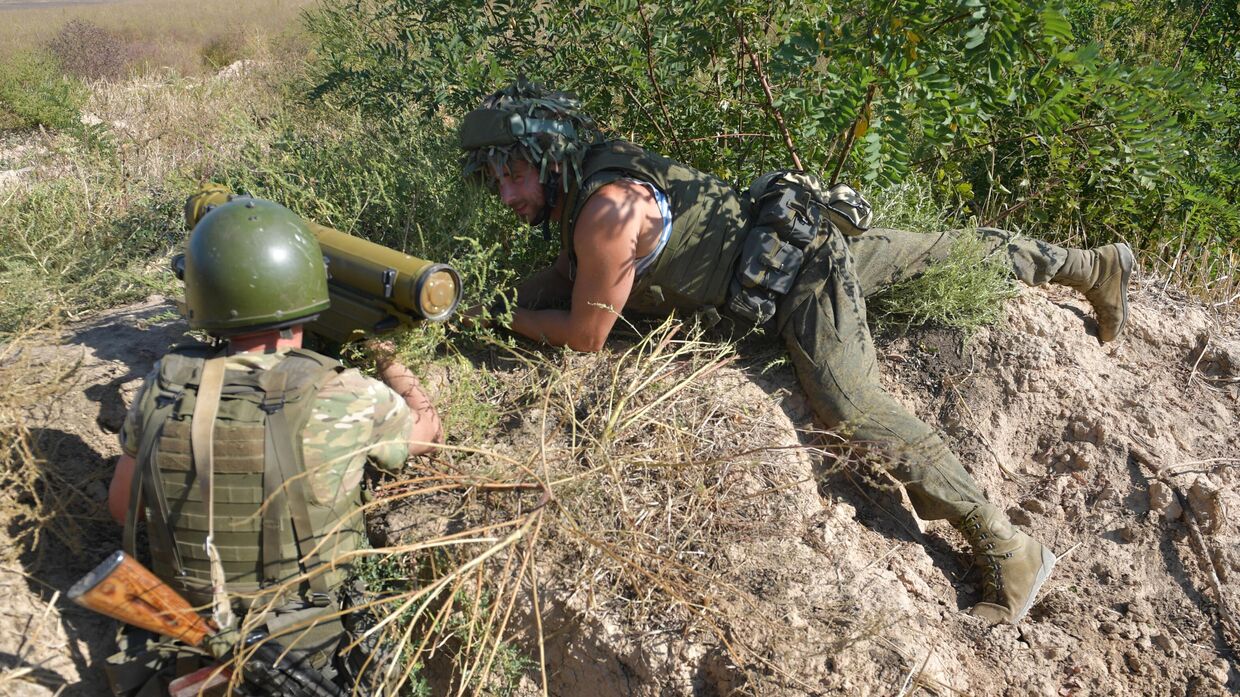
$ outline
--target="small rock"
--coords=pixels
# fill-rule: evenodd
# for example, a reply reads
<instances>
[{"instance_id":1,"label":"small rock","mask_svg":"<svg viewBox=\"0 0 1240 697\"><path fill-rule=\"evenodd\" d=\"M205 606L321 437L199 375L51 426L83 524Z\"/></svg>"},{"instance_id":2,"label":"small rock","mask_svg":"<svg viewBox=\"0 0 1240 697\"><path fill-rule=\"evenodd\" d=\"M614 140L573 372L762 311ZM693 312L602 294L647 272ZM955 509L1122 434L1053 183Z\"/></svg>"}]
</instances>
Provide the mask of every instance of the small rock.
<instances>
[{"instance_id":1,"label":"small rock","mask_svg":"<svg viewBox=\"0 0 1240 697\"><path fill-rule=\"evenodd\" d=\"M1046 506L1041 500L1035 499L1028 499L1021 502L1020 506L1031 513L1042 514L1046 513Z\"/></svg>"},{"instance_id":2,"label":"small rock","mask_svg":"<svg viewBox=\"0 0 1240 697\"><path fill-rule=\"evenodd\" d=\"M1025 526L1031 524L1032 518L1029 513L1029 512L1022 508L1016 507L1008 508L1007 514L1010 520L1014 525Z\"/></svg>"},{"instance_id":3,"label":"small rock","mask_svg":"<svg viewBox=\"0 0 1240 697\"><path fill-rule=\"evenodd\" d=\"M1105 436L1105 428L1100 424L1084 418L1078 418L1070 424L1068 430L1071 440L1091 443L1099 447L1103 444Z\"/></svg>"},{"instance_id":4,"label":"small rock","mask_svg":"<svg viewBox=\"0 0 1240 697\"><path fill-rule=\"evenodd\" d=\"M1174 655L1179 646L1169 635L1159 633L1152 636L1151 640L1154 645L1168 655Z\"/></svg>"},{"instance_id":5,"label":"small rock","mask_svg":"<svg viewBox=\"0 0 1240 697\"><path fill-rule=\"evenodd\" d=\"M1223 659L1217 659L1203 667L1203 675L1210 680L1220 685L1226 685L1228 681L1230 669L1227 661Z\"/></svg>"},{"instance_id":6,"label":"small rock","mask_svg":"<svg viewBox=\"0 0 1240 697\"><path fill-rule=\"evenodd\" d=\"M1125 665L1131 673L1138 675L1144 675L1146 668L1138 653L1134 651L1129 651L1124 654Z\"/></svg>"},{"instance_id":7,"label":"small rock","mask_svg":"<svg viewBox=\"0 0 1240 697\"><path fill-rule=\"evenodd\" d=\"M1217 533L1222 529L1225 518L1225 514L1220 503L1220 494L1218 488L1214 486L1208 477L1202 476L1196 478L1187 493L1187 499L1203 531L1207 533Z\"/></svg>"},{"instance_id":8,"label":"small rock","mask_svg":"<svg viewBox=\"0 0 1240 697\"><path fill-rule=\"evenodd\" d=\"M1178 519L1182 514L1182 509L1174 493L1166 483L1157 480L1150 483L1148 490L1150 512L1161 516L1168 520Z\"/></svg>"},{"instance_id":9,"label":"small rock","mask_svg":"<svg viewBox=\"0 0 1240 697\"><path fill-rule=\"evenodd\" d=\"M1141 623L1152 618L1153 614L1153 607L1145 598L1136 598L1128 603L1125 609L1126 615L1130 621Z\"/></svg>"}]
</instances>

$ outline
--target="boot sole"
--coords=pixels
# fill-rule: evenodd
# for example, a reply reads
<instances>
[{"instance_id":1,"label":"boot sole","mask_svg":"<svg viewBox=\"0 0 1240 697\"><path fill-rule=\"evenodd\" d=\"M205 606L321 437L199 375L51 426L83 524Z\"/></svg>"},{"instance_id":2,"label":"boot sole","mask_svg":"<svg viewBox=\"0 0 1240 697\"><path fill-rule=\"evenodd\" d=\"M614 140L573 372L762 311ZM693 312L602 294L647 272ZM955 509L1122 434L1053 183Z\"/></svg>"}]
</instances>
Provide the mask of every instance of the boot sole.
<instances>
[{"instance_id":1,"label":"boot sole","mask_svg":"<svg viewBox=\"0 0 1240 697\"><path fill-rule=\"evenodd\" d=\"M1049 576L1058 560L1052 552L1045 546L1041 546L1041 556L1042 564L1032 586L1026 602L1011 619L1010 623L1014 625L1022 620L1034 603L1042 585Z\"/></svg>"}]
</instances>

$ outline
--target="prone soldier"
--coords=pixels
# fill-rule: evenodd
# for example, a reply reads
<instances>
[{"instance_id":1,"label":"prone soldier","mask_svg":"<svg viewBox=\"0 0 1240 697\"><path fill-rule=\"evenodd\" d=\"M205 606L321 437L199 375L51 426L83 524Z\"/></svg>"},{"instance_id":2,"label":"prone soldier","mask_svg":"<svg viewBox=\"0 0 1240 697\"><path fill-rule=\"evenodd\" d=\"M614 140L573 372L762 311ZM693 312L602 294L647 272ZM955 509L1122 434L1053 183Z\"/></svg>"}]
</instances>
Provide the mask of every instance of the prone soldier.
<instances>
[{"instance_id":1,"label":"prone soldier","mask_svg":"<svg viewBox=\"0 0 1240 697\"><path fill-rule=\"evenodd\" d=\"M1012 526L1001 509L987 501L971 476L932 428L918 419L880 386L875 349L867 326L865 298L947 256L959 231L925 234L870 228L870 205L845 184L829 187L809 173L785 171L763 175L745 192L737 192L721 180L624 141L606 139L572 96L521 81L493 94L460 122L465 174L487 183L507 206L528 224L558 225L562 249L553 265L519 283L510 329L529 338L582 351L600 350L622 310L642 314L678 313L761 326L783 340L816 415L829 426L844 426L854 440L880 455L905 488L917 514L925 520L947 519L968 538L984 576L983 596L970 612L992 623L1020 621L1056 562L1051 549ZM1015 276L1028 285L1059 283L1082 291L1097 313L1099 340L1111 341L1122 331L1127 317L1127 285L1135 259L1124 243L1091 250L1069 249L990 228L977 233L990 253L1008 261Z\"/></svg>"},{"instance_id":2,"label":"prone soldier","mask_svg":"<svg viewBox=\"0 0 1240 697\"><path fill-rule=\"evenodd\" d=\"M352 552L365 544L361 486L366 460L389 472L399 470L411 454L426 453L444 440L439 417L412 372L381 347L375 355L381 382L302 347L303 327L330 306L322 250L305 222L286 208L262 199L236 198L208 212L190 233L183 266L189 326L214 336L214 344L180 344L156 364L130 408L120 437L123 451L110 486L108 504L112 516L124 525L125 551L134 555L136 522L145 515L154 574L197 607L210 607L219 630L261 627L291 651L290 656L330 678L345 679L349 669L337 654L346 635L341 609ZM184 652L151 649L132 632L107 670L115 695L164 694L173 673L189 671Z\"/></svg>"}]
</instances>

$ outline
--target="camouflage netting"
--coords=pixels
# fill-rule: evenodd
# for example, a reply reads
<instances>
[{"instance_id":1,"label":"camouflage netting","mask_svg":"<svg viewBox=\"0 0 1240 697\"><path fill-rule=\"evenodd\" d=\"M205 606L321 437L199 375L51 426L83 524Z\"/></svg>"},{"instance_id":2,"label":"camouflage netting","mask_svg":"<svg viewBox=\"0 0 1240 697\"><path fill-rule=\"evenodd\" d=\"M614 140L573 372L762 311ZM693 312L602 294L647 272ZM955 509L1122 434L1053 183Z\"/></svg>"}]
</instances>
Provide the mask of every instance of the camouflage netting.
<instances>
[{"instance_id":1,"label":"camouflage netting","mask_svg":"<svg viewBox=\"0 0 1240 697\"><path fill-rule=\"evenodd\" d=\"M562 177L562 185L566 191L571 181L580 181L581 165L587 149L603 139L593 119L580 111L581 102L569 93L546 89L541 85L519 79L514 83L488 96L473 114L488 110L496 110L516 114L528 120L538 120L543 123L554 122L555 129L528 129L509 143L470 147L468 129L472 126L469 115L461 128L462 146L466 151L462 158L463 175L467 178L477 177L482 181L488 181L491 166L505 169L512 158L520 158L537 165L541 182L546 182L553 163L559 164L562 171L572 171L572 176Z\"/></svg>"}]
</instances>

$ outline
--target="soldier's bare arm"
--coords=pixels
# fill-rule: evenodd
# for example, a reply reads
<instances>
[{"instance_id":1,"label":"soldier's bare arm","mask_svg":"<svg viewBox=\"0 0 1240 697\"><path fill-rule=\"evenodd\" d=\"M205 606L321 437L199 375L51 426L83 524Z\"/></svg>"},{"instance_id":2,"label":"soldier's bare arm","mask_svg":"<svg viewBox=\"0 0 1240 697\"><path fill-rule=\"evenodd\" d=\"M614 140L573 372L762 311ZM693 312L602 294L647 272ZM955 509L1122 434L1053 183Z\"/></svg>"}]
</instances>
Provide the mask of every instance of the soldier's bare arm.
<instances>
[{"instance_id":1,"label":"soldier's bare arm","mask_svg":"<svg viewBox=\"0 0 1240 697\"><path fill-rule=\"evenodd\" d=\"M579 216L573 243L577 258L576 277L572 287L570 310L516 310L511 328L524 336L558 346L567 346L579 351L592 352L600 350L624 306L633 286L639 236L652 220L661 218L654 197L645 187L632 182L620 181L603 187L590 197Z\"/></svg>"},{"instance_id":2,"label":"soldier's bare arm","mask_svg":"<svg viewBox=\"0 0 1240 697\"><path fill-rule=\"evenodd\" d=\"M570 277L570 264L567 252L561 251L555 262L550 266L522 280L518 285L518 306L533 309L568 306L572 296L573 282Z\"/></svg>"},{"instance_id":3,"label":"soldier's bare arm","mask_svg":"<svg viewBox=\"0 0 1240 697\"><path fill-rule=\"evenodd\" d=\"M436 444L443 444L444 436L441 421L435 408L423 390L418 379L407 366L396 360L391 352L376 352L376 364L380 379L402 398L409 407L412 417L408 437L410 442L409 455L422 454L434 449Z\"/></svg>"},{"instance_id":4,"label":"soldier's bare arm","mask_svg":"<svg viewBox=\"0 0 1240 697\"><path fill-rule=\"evenodd\" d=\"M136 469L136 460L128 454L122 454L118 460L109 488L107 503L109 513L117 523L123 525L128 512L130 491L134 474Z\"/></svg>"}]
</instances>

